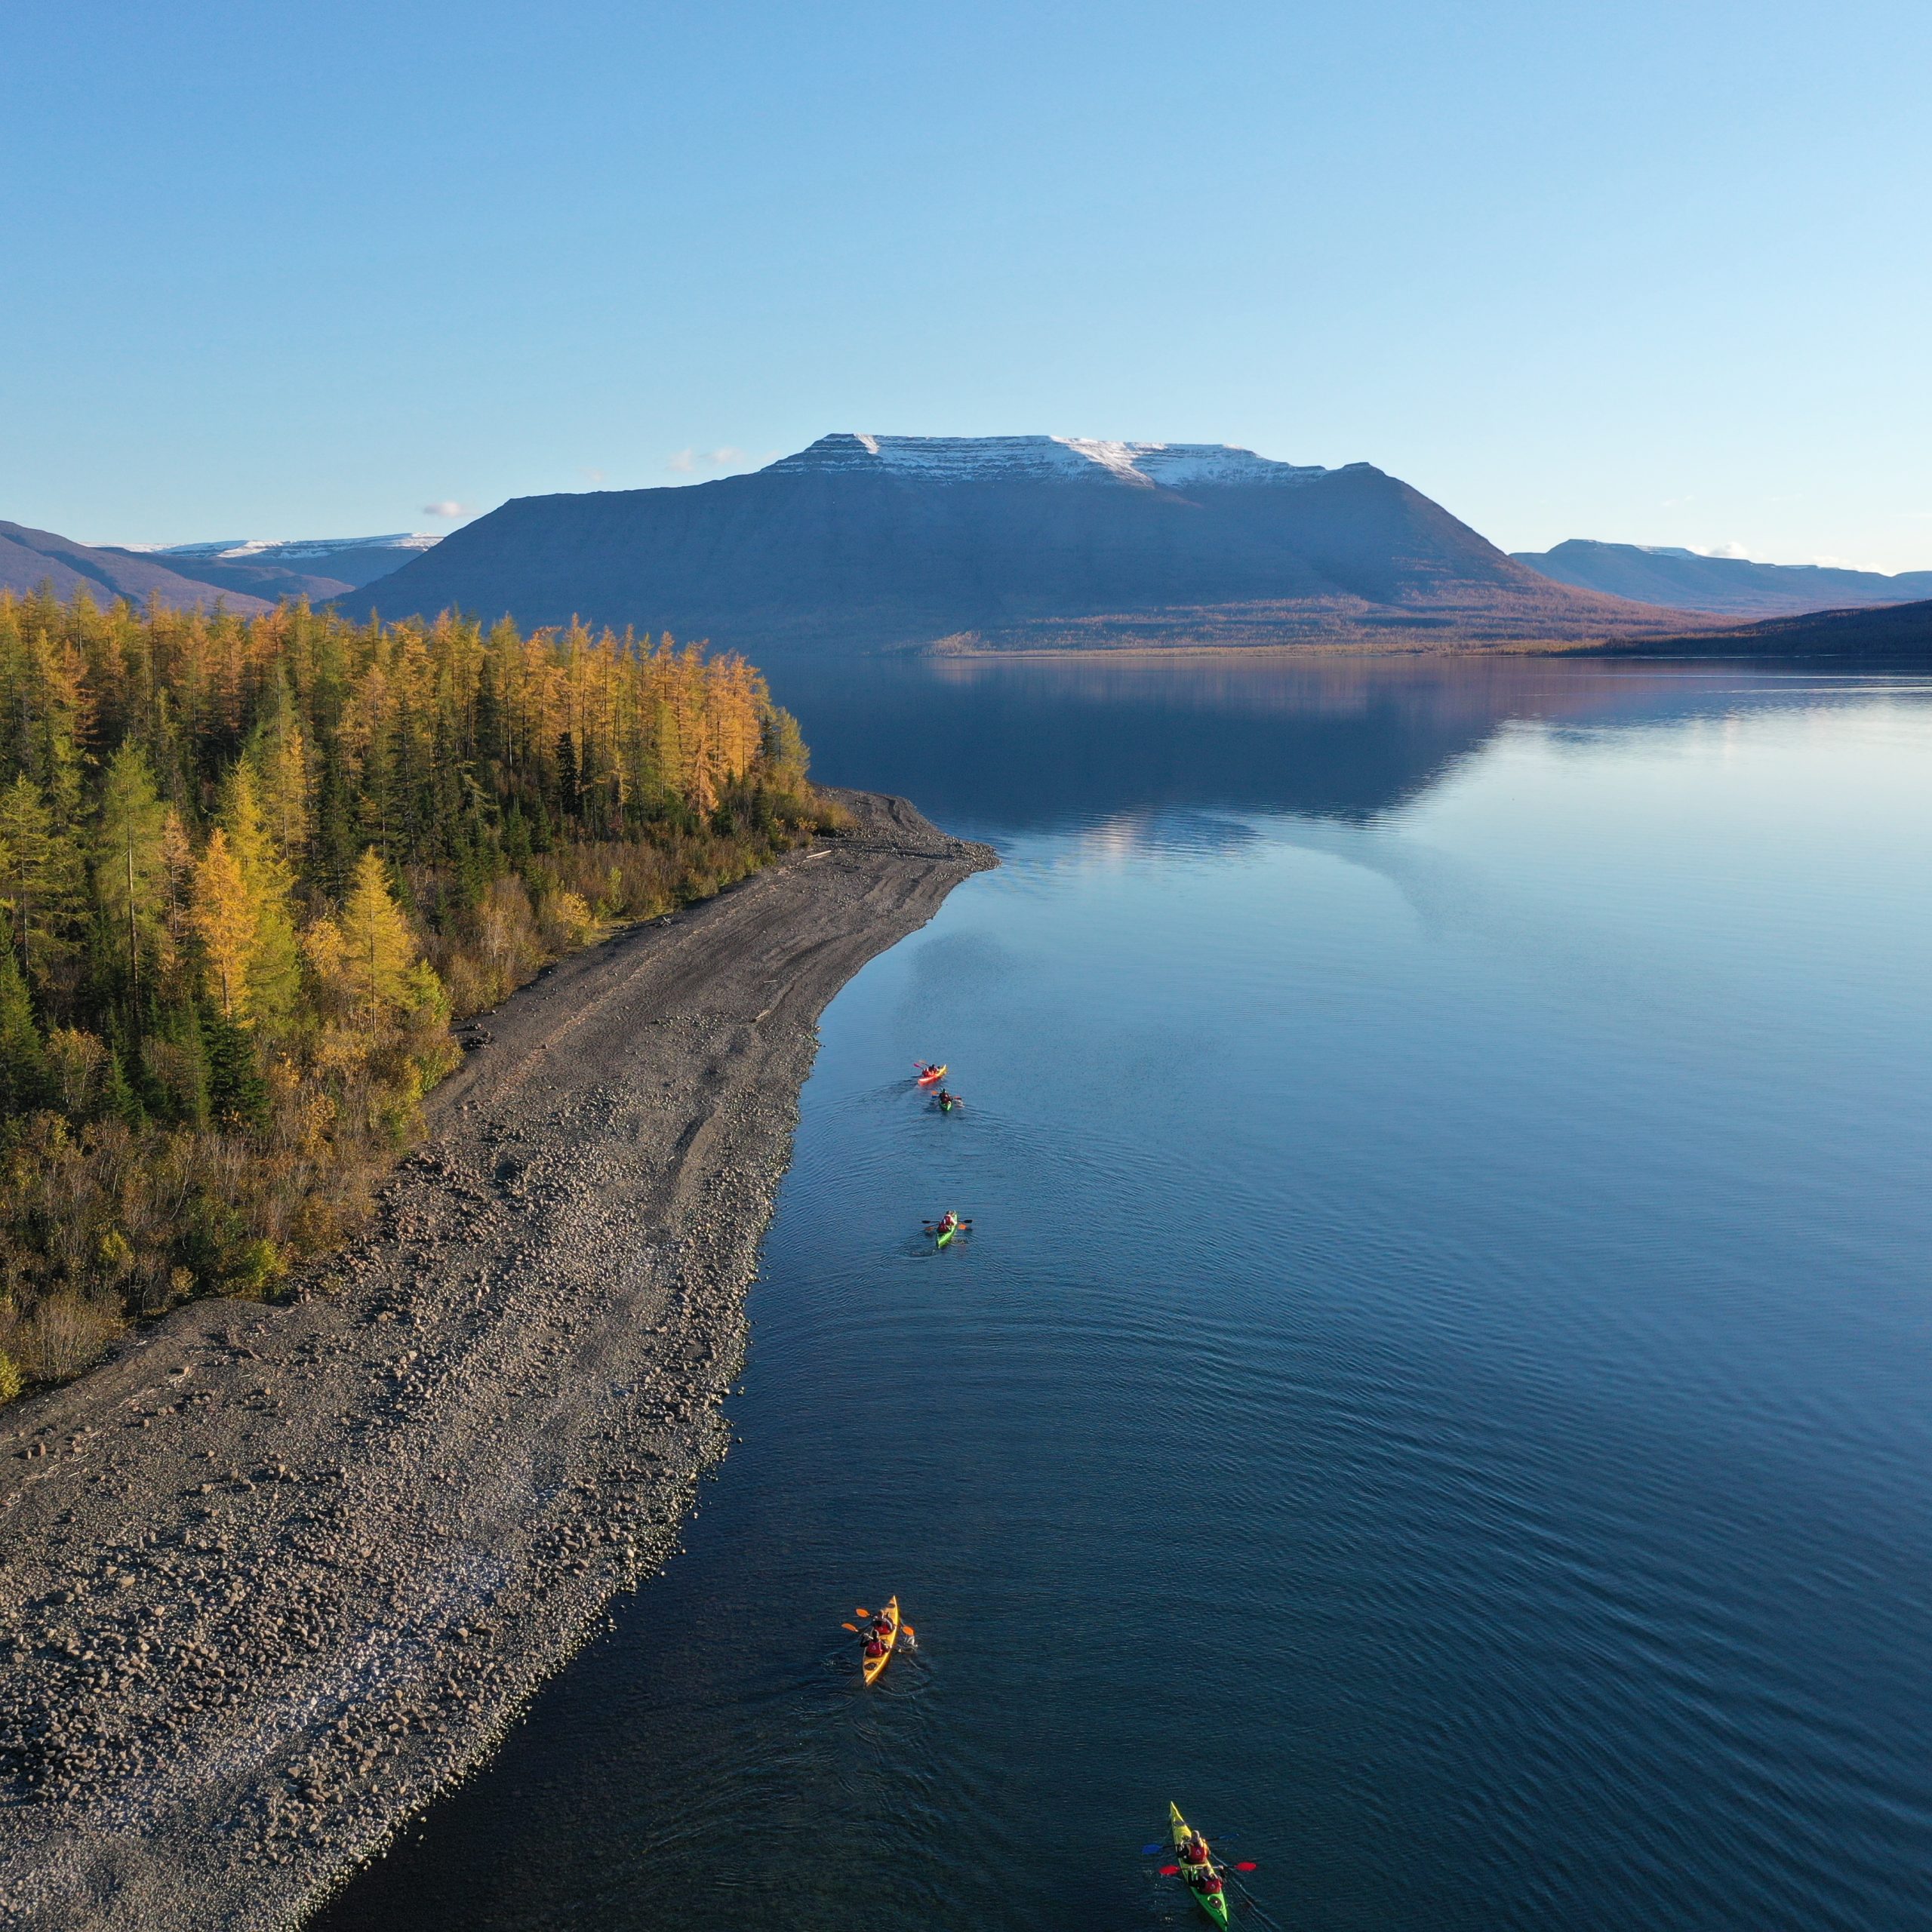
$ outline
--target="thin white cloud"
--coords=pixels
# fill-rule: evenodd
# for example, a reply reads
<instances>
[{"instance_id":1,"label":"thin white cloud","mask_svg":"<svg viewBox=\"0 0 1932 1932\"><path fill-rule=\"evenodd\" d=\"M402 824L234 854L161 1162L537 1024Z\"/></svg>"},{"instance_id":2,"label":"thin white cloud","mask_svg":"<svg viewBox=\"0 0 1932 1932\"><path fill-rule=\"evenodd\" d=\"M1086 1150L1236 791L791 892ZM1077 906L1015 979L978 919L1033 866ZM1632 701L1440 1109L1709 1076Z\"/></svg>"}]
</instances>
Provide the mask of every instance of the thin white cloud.
<instances>
[{"instance_id":1,"label":"thin white cloud","mask_svg":"<svg viewBox=\"0 0 1932 1932\"><path fill-rule=\"evenodd\" d=\"M453 500L445 500L423 505L422 512L423 515L446 520L453 520L469 517L475 513L471 506Z\"/></svg>"},{"instance_id":2,"label":"thin white cloud","mask_svg":"<svg viewBox=\"0 0 1932 1932\"><path fill-rule=\"evenodd\" d=\"M690 447L674 453L666 460L666 468L682 475L701 472L735 470L771 462L783 453L775 449L758 456L737 446L727 445L704 452Z\"/></svg>"}]
</instances>

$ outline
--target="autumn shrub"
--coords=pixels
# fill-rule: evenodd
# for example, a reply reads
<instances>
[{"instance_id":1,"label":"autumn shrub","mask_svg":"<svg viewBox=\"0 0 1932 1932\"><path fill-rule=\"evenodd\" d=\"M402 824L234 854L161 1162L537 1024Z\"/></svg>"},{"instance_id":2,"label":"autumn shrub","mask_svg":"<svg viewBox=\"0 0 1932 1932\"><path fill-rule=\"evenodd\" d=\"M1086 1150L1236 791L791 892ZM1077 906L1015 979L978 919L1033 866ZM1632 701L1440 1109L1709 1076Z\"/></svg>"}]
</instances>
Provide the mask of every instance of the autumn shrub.
<instances>
[{"instance_id":1,"label":"autumn shrub","mask_svg":"<svg viewBox=\"0 0 1932 1932\"><path fill-rule=\"evenodd\" d=\"M35 1381L57 1382L72 1379L91 1364L124 1324L118 1311L76 1293L65 1291L40 1300L10 1338L26 1376Z\"/></svg>"}]
</instances>

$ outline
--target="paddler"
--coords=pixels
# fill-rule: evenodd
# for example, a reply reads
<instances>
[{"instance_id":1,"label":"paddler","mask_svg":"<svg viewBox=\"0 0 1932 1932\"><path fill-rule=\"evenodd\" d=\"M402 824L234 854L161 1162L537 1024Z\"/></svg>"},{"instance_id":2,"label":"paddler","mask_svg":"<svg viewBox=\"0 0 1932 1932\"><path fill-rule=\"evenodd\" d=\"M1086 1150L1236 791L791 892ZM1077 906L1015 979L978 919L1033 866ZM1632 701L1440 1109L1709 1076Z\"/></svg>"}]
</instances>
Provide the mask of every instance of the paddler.
<instances>
[{"instance_id":1,"label":"paddler","mask_svg":"<svg viewBox=\"0 0 1932 1932\"><path fill-rule=\"evenodd\" d=\"M1210 1852L1206 1841L1197 1830L1192 1832L1189 1838L1181 1850L1180 1860L1183 1865L1197 1871L1210 1865Z\"/></svg>"},{"instance_id":2,"label":"paddler","mask_svg":"<svg viewBox=\"0 0 1932 1932\"><path fill-rule=\"evenodd\" d=\"M875 1626L872 1633L869 1635L864 1646L864 1654L868 1661L875 1661L887 1656L887 1646L884 1639L878 1632Z\"/></svg>"}]
</instances>

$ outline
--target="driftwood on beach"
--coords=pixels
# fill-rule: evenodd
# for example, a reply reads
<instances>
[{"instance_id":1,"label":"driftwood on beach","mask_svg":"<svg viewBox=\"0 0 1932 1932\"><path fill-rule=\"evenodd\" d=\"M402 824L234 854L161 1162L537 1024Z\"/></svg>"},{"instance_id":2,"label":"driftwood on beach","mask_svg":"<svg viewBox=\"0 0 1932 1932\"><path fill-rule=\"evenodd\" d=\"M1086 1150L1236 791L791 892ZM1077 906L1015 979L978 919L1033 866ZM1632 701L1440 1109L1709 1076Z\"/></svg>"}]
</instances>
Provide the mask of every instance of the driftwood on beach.
<instances>
[{"instance_id":1,"label":"driftwood on beach","mask_svg":"<svg viewBox=\"0 0 1932 1932\"><path fill-rule=\"evenodd\" d=\"M579 1646L611 1595L663 1561L700 1472L725 1446L716 1405L742 1359L744 1293L784 1167L822 1008L861 964L928 920L955 884L993 861L989 851L941 835L902 801L840 793L855 826L705 904L568 959L474 1029L465 1063L431 1099L429 1138L388 1188L380 1226L314 1277L293 1306L203 1301L177 1310L86 1379L0 1413L0 1924L125 1928L292 1926L427 1800L482 1757L534 1687Z\"/></svg>"}]
</instances>

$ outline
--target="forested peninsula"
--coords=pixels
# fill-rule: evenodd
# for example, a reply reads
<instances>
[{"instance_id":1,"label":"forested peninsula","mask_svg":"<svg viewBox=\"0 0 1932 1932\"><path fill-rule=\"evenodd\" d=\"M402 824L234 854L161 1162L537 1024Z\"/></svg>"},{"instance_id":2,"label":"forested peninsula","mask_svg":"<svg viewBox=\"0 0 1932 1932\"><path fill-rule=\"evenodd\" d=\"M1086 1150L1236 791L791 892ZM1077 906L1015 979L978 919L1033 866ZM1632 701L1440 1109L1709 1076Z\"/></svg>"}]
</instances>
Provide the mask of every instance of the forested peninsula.
<instances>
[{"instance_id":1,"label":"forested peninsula","mask_svg":"<svg viewBox=\"0 0 1932 1932\"><path fill-rule=\"evenodd\" d=\"M423 1095L460 1059L451 1020L492 1006L545 965L610 929L709 896L796 844L828 816L808 785L799 731L743 659L577 626L534 632L458 620L360 625L297 603L249 618L0 592L0 1401L85 1369L127 1324L196 1296L268 1297L366 1219L374 1187L418 1133Z\"/></svg>"}]
</instances>

